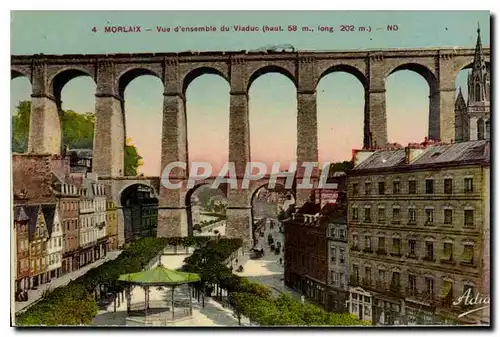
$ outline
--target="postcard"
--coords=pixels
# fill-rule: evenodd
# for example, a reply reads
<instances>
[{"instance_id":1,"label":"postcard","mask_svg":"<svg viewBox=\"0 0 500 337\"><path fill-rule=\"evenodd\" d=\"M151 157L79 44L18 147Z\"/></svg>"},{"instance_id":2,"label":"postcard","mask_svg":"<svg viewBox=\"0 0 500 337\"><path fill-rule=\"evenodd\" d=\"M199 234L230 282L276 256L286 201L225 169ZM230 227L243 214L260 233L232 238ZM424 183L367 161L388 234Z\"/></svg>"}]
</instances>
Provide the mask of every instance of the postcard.
<instances>
[{"instance_id":1,"label":"postcard","mask_svg":"<svg viewBox=\"0 0 500 337\"><path fill-rule=\"evenodd\" d=\"M301 11L12 11L11 18L12 224L11 228L12 326L218 327L314 327L463 326L490 327L490 212L491 86L490 15L489 11Z\"/></svg>"}]
</instances>

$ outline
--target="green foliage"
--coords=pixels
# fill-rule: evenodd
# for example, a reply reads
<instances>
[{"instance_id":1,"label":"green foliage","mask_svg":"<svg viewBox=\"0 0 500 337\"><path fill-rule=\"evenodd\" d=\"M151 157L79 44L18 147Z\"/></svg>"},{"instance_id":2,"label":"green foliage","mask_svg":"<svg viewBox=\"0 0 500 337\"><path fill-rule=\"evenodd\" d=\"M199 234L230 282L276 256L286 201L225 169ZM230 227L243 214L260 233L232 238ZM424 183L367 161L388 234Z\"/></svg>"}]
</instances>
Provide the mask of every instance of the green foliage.
<instances>
[{"instance_id":1,"label":"green foliage","mask_svg":"<svg viewBox=\"0 0 500 337\"><path fill-rule=\"evenodd\" d=\"M124 162L124 168L125 170L124 175L127 176L136 176L138 167L142 164L142 158L138 153L137 148L133 145L128 145L128 143L125 147Z\"/></svg>"},{"instance_id":2,"label":"green foliage","mask_svg":"<svg viewBox=\"0 0 500 337\"><path fill-rule=\"evenodd\" d=\"M62 143L70 148L84 148L93 149L93 144L95 120L95 114L89 113L80 114L71 110L64 110L61 118L62 126ZM31 105L31 101L21 101L17 107L12 117L12 133L11 137L12 143L12 152L17 153L23 153L27 151L28 143ZM137 169L142 163L142 158L138 153L136 147L130 144L126 144L124 156L124 175L137 176Z\"/></svg>"}]
</instances>

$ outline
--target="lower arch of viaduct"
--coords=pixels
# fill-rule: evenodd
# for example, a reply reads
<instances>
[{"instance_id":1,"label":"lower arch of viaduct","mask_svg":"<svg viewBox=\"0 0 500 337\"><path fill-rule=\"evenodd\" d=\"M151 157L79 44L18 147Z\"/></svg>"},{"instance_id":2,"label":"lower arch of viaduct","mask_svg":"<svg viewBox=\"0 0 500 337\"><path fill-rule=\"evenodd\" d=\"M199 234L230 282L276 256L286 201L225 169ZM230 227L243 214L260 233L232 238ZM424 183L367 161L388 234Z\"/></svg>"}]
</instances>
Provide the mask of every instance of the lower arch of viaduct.
<instances>
[{"instance_id":1,"label":"lower arch of viaduct","mask_svg":"<svg viewBox=\"0 0 500 337\"><path fill-rule=\"evenodd\" d=\"M455 139L454 117L455 81L458 72L472 63L475 49L455 48L450 49L405 49L374 51L250 53L246 52L216 52L153 54L75 55L31 55L11 57L11 77L26 76L32 84L32 102L28 151L34 153L61 153L61 136L60 117L61 108L60 93L66 82L77 76L90 76L96 83L95 113L96 119L93 160L94 171L100 176L117 177L123 176L125 133L123 94L126 85L137 76L149 73L159 78L164 86L163 120L161 148L161 168L174 161L188 162L185 90L190 82L199 76L208 73L220 75L230 83L229 161L235 163L237 176L242 176L250 156L248 101L248 90L254 80L265 73L276 72L286 75L295 85L297 90L297 162L317 162L318 155L316 99L316 87L321 78L330 72L339 71L349 72L360 80L365 90L364 147L384 147L387 143L387 130L385 78L397 70L412 70L422 75L429 84L429 138L447 142ZM179 222L182 218L181 192L161 187L159 193L159 236L180 235ZM251 219L246 202L248 191L228 191L228 234L233 237L243 232ZM309 198L309 191L298 191L296 197L298 207ZM183 180L188 174L182 170L177 173ZM490 51L487 47L484 52L489 63Z\"/></svg>"}]
</instances>

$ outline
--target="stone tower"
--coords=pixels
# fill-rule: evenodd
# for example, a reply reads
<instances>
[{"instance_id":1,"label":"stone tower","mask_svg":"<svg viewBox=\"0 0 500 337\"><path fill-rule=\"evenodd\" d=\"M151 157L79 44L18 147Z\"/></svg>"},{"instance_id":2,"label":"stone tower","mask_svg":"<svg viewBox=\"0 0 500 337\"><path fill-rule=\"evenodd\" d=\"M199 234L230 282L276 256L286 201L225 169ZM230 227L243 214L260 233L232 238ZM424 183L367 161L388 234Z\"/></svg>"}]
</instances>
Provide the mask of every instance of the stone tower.
<instances>
[{"instance_id":1,"label":"stone tower","mask_svg":"<svg viewBox=\"0 0 500 337\"><path fill-rule=\"evenodd\" d=\"M477 31L478 34L472 70L469 72L467 81L468 91L468 100L464 112L464 99L460 90L455 104L456 138L457 141L465 141L483 139L490 139L490 69L486 63L481 41L480 30L479 25Z\"/></svg>"}]
</instances>

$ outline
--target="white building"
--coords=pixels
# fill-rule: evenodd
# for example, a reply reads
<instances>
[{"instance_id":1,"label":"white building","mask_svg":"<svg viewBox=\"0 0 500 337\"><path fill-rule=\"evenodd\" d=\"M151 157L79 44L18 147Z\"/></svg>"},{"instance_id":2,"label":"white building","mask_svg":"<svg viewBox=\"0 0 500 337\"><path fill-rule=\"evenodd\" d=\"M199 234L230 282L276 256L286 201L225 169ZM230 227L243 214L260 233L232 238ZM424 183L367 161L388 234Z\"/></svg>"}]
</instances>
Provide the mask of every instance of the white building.
<instances>
[{"instance_id":1,"label":"white building","mask_svg":"<svg viewBox=\"0 0 500 337\"><path fill-rule=\"evenodd\" d=\"M58 207L55 207L54 212L53 221L51 229L50 236L47 242L47 269L50 278L55 278L60 276L62 264L63 244L63 232L60 219L60 211Z\"/></svg>"},{"instance_id":2,"label":"white building","mask_svg":"<svg viewBox=\"0 0 500 337\"><path fill-rule=\"evenodd\" d=\"M80 192L81 194L79 218L79 235L80 257L80 267L85 265L94 261L93 251L92 247L96 244L96 232L94 224L94 210L95 212L94 200L89 197L88 188L81 188Z\"/></svg>"}]
</instances>

